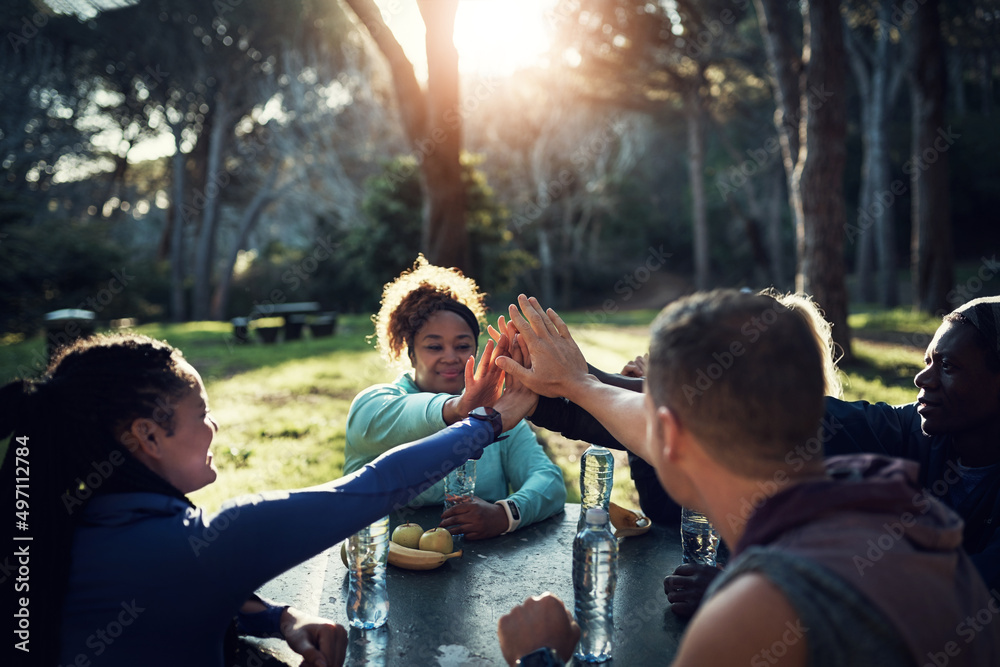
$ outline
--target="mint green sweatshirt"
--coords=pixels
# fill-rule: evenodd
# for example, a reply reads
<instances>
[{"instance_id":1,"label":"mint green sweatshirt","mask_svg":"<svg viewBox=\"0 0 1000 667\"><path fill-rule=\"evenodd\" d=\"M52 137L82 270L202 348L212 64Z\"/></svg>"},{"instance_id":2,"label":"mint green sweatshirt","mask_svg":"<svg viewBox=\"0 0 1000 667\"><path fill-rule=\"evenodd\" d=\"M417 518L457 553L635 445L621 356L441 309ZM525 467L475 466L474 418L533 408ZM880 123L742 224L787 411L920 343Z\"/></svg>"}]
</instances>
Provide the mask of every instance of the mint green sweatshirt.
<instances>
[{"instance_id":1,"label":"mint green sweatshirt","mask_svg":"<svg viewBox=\"0 0 1000 667\"><path fill-rule=\"evenodd\" d=\"M446 426L442 414L443 405L453 395L444 393L437 394L420 391L409 373L404 373L393 383L372 386L358 395L352 403L347 420L344 474L354 472L392 447L431 435ZM513 499L521 512L521 527L548 517L562 510L566 499L566 491L561 469L549 459L526 422L522 421L505 434L509 437L486 448L477 464L476 495L490 502L508 498ZM443 504L443 481L435 484L413 500L411 506Z\"/></svg>"}]
</instances>

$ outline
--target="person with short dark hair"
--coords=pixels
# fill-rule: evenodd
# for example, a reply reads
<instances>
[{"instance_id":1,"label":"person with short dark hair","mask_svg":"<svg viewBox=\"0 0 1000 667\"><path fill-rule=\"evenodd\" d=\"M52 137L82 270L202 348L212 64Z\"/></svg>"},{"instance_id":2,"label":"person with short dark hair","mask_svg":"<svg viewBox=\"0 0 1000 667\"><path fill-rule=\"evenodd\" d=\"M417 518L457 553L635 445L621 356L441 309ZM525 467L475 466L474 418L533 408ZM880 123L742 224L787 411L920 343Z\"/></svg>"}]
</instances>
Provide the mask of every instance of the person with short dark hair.
<instances>
[{"instance_id":1,"label":"person with short dark hair","mask_svg":"<svg viewBox=\"0 0 1000 667\"><path fill-rule=\"evenodd\" d=\"M915 463L871 454L802 460L795 456L804 443L816 436L824 410L824 361L807 322L796 312L768 297L721 290L691 295L667 306L653 324L645 391L641 395L604 384L587 372L586 362L560 317L522 296L510 314L529 361L524 365L503 356L496 363L525 387L544 395L564 396L596 416L614 436L653 465L664 488L679 504L703 511L732 550L732 560L714 582L686 632L674 660L675 665L765 664L780 651L782 665L914 665L941 654L953 665L995 664L1000 658L1000 632L990 626L968 637L957 634L969 618L998 606L961 546L961 519L917 485ZM517 637L504 628L525 626L502 618L498 630L505 655L526 655L539 648L564 646L566 625L537 623ZM512 609L513 621L538 612L538 603ZM523 409L524 398L513 397L514 410ZM872 544L887 544L876 557Z\"/></svg>"}]
</instances>

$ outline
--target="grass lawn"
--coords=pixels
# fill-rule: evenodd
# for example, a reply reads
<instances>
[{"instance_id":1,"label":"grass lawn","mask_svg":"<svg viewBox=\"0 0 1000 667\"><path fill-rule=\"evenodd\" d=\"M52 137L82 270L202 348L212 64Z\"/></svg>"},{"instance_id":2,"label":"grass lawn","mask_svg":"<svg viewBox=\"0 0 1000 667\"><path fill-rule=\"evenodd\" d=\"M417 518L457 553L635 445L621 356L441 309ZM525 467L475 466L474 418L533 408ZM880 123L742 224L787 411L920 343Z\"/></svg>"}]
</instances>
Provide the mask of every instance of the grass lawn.
<instances>
[{"instance_id":1,"label":"grass lawn","mask_svg":"<svg viewBox=\"0 0 1000 667\"><path fill-rule=\"evenodd\" d=\"M229 323L206 322L171 325L151 324L138 327L136 331L167 341L180 348L205 379L213 413L221 428L213 447L220 474L217 483L192 495L192 500L209 510L217 509L225 499L248 492L308 486L339 477L342 473L346 415L352 399L359 391L375 383L391 381L397 372L386 368L364 338L373 330L368 316L341 316L336 336L267 345L257 342L240 346L233 345ZM862 313L851 316L857 360L844 368L846 398L905 403L915 399L912 377L922 365L922 352L938 323L934 318L915 318L900 310L885 315ZM647 326L656 313L650 310L611 314L606 322L594 325L583 312L564 315L589 361L601 368L614 372L647 348ZM0 345L0 382L41 373L45 360L43 338ZM579 456L587 445L540 429L540 439L563 470L571 502L578 502ZM629 507L639 507L623 453L617 459L613 500Z\"/></svg>"}]
</instances>

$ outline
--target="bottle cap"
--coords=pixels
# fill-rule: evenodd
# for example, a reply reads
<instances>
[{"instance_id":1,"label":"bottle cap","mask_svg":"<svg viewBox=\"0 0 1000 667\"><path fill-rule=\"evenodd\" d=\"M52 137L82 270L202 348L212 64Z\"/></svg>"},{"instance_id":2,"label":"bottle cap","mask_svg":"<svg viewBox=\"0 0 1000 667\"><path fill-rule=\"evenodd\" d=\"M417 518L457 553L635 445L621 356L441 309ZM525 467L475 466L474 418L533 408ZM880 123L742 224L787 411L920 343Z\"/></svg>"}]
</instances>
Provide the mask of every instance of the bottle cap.
<instances>
[{"instance_id":1,"label":"bottle cap","mask_svg":"<svg viewBox=\"0 0 1000 667\"><path fill-rule=\"evenodd\" d=\"M588 508L586 514L586 523L589 525L603 525L607 523L608 519L608 512L602 508Z\"/></svg>"}]
</instances>

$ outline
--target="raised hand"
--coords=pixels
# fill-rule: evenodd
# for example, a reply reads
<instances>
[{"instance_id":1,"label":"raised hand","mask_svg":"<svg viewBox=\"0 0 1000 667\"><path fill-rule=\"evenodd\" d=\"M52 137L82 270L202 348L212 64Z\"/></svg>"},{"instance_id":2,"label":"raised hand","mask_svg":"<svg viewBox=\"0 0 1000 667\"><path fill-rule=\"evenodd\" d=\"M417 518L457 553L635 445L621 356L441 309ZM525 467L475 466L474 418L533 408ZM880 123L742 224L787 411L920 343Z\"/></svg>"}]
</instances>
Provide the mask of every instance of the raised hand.
<instances>
[{"instance_id":1,"label":"raised hand","mask_svg":"<svg viewBox=\"0 0 1000 667\"><path fill-rule=\"evenodd\" d=\"M468 359L465 369L465 387L461 395L447 401L443 409L443 416L446 423L451 424L465 418L473 408L485 406L493 407L502 394L505 374L495 361L498 357L509 353L509 339L502 335L496 344L492 339L487 342L477 367L473 356Z\"/></svg>"},{"instance_id":2,"label":"raised hand","mask_svg":"<svg viewBox=\"0 0 1000 667\"><path fill-rule=\"evenodd\" d=\"M505 429L511 427L533 413L538 403L538 395L513 376L508 374L505 379L504 393L494 407L502 414ZM516 333L510 347L510 358L522 367L530 369L531 365L526 345L521 335Z\"/></svg>"},{"instance_id":3,"label":"raised hand","mask_svg":"<svg viewBox=\"0 0 1000 667\"><path fill-rule=\"evenodd\" d=\"M538 394L551 397L568 395L575 383L584 381L588 374L586 360L571 335L566 325L553 309L543 310L536 298L519 295L518 302L520 309L512 304L509 309L510 321L524 341L530 358L530 367L526 367L509 357L500 357L496 363L510 376Z\"/></svg>"}]
</instances>

